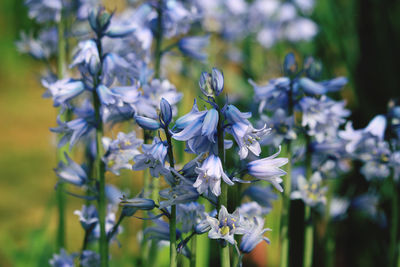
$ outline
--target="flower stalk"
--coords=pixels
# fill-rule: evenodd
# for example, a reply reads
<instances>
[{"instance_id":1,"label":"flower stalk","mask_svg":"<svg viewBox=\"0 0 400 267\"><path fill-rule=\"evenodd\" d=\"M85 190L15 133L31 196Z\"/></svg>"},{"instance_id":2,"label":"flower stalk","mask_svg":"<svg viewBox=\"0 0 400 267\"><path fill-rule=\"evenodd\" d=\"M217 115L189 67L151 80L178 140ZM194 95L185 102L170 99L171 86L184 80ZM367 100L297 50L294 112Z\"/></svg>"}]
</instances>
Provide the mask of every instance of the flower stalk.
<instances>
[{"instance_id":1,"label":"flower stalk","mask_svg":"<svg viewBox=\"0 0 400 267\"><path fill-rule=\"evenodd\" d=\"M98 52L100 59L100 70L94 78L93 89L93 96L95 115L95 119L97 124L96 131L96 150L97 152L95 160L95 166L96 174L98 181L99 194L98 199L98 210L100 230L99 249L100 255L100 259L101 267L108 267L108 243L106 231L105 226L106 214L106 210L107 202L106 204L105 184L105 166L102 160L102 156L104 153L103 149L102 140L104 133L103 127L103 123L100 111L101 105L100 99L96 89L100 83L100 79L102 72L103 55L102 52L101 35L98 34L96 40L96 44Z\"/></svg>"},{"instance_id":2,"label":"flower stalk","mask_svg":"<svg viewBox=\"0 0 400 267\"><path fill-rule=\"evenodd\" d=\"M218 114L219 116L217 129L218 141L218 155L221 160L222 164L223 168L225 164L224 143L223 121L223 117L222 113L220 109L218 109ZM229 246L225 244L221 244L220 247L220 253L221 267L229 267L230 263ZM221 193L218 199L218 210L220 210L222 205L223 206L227 207L228 201L228 185L222 181L221 186Z\"/></svg>"},{"instance_id":3,"label":"flower stalk","mask_svg":"<svg viewBox=\"0 0 400 267\"><path fill-rule=\"evenodd\" d=\"M59 222L58 220L57 241L57 245L58 249L65 248L66 246L65 240L66 232L66 218L65 214L66 206L66 197L64 193L64 184L60 183L57 187L56 198L57 198L58 214ZM57 76L60 80L64 78L66 69L66 52L65 29L65 22L63 18L61 18L58 24L58 38L57 71ZM64 160L64 153L67 149L67 145L57 149L57 161ZM69 121L71 116L68 110L62 115L65 120Z\"/></svg>"},{"instance_id":4,"label":"flower stalk","mask_svg":"<svg viewBox=\"0 0 400 267\"><path fill-rule=\"evenodd\" d=\"M305 205L304 221L305 225L304 250L304 255L303 266L306 267L310 267L312 266L313 254L313 224L312 211L310 206L309 205ZM312 174L311 158L310 143L310 138L307 134L306 137L306 176L308 180L311 178Z\"/></svg>"}]
</instances>

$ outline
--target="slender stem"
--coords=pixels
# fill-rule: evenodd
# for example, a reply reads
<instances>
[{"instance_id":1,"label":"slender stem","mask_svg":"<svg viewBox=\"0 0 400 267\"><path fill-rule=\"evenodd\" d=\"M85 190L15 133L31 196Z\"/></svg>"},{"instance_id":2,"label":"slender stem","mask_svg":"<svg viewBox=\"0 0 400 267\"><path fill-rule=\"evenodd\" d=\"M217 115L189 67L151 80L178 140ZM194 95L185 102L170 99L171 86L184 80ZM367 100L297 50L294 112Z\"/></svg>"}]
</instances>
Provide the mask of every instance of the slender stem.
<instances>
[{"instance_id":1,"label":"slender stem","mask_svg":"<svg viewBox=\"0 0 400 267\"><path fill-rule=\"evenodd\" d=\"M305 232L304 261L303 263L304 267L310 267L312 266L313 254L313 229L312 212L310 206L306 205L305 206L305 215L304 219L305 227ZM310 138L307 134L306 139L306 176L308 180L311 178L312 174L311 158L310 143Z\"/></svg>"},{"instance_id":2,"label":"slender stem","mask_svg":"<svg viewBox=\"0 0 400 267\"><path fill-rule=\"evenodd\" d=\"M197 237L195 234L191 239L191 252L190 263L190 267L196 267L196 259L197 243Z\"/></svg>"},{"instance_id":3,"label":"slender stem","mask_svg":"<svg viewBox=\"0 0 400 267\"><path fill-rule=\"evenodd\" d=\"M390 178L391 180L393 190L392 197L392 204L391 202L392 208L391 222L390 241L390 265L388 266L392 266L395 267L398 263L398 247L399 245L398 238L399 220L398 215L399 217L398 211L399 207L398 205L399 199L398 195L396 182L394 178L394 172L392 169L392 174Z\"/></svg>"},{"instance_id":4,"label":"slender stem","mask_svg":"<svg viewBox=\"0 0 400 267\"><path fill-rule=\"evenodd\" d=\"M125 217L126 216L122 213L121 213L116 224L115 224L110 232L107 236L107 238L108 242L109 242L117 231L121 223Z\"/></svg>"},{"instance_id":5,"label":"slender stem","mask_svg":"<svg viewBox=\"0 0 400 267\"><path fill-rule=\"evenodd\" d=\"M177 254L176 233L176 205L172 205L171 207L170 226L170 267L176 267L177 265ZM174 168L174 160L173 149L171 135L167 124L164 129L167 140L168 146L168 154L169 162L171 167Z\"/></svg>"},{"instance_id":6,"label":"slender stem","mask_svg":"<svg viewBox=\"0 0 400 267\"><path fill-rule=\"evenodd\" d=\"M163 30L162 24L163 12L163 0L158 0L157 11L158 17L157 21L156 38L155 59L155 77L158 78L160 77L160 69L162 54L162 50Z\"/></svg>"},{"instance_id":7,"label":"slender stem","mask_svg":"<svg viewBox=\"0 0 400 267\"><path fill-rule=\"evenodd\" d=\"M312 265L313 251L313 233L312 216L311 207L306 205L305 210L305 224L306 222L305 231L305 238L304 263L304 267L311 267Z\"/></svg>"},{"instance_id":8,"label":"slender stem","mask_svg":"<svg viewBox=\"0 0 400 267\"><path fill-rule=\"evenodd\" d=\"M65 214L66 206L66 197L64 193L64 189L65 185L62 183L60 183L57 188L56 196L57 200L58 210L58 218L57 241L57 245L58 249L63 248L66 246L65 238L66 234L66 218ZM65 34L65 22L63 16L58 24L58 44L57 67L57 73L58 79L63 79L65 74L66 65ZM57 149L57 160L64 160L64 153L67 149L67 144L64 147ZM65 113L61 115L63 120L70 120L70 112L66 111Z\"/></svg>"},{"instance_id":9,"label":"slender stem","mask_svg":"<svg viewBox=\"0 0 400 267\"><path fill-rule=\"evenodd\" d=\"M103 123L100 111L101 107L101 102L96 90L97 86L101 83L100 79L102 74L102 70L103 58L102 49L101 36L97 36L96 43L100 59L100 69L98 74L94 78L93 94L93 98L95 114L95 119L97 124L96 131L96 148L97 152L95 160L95 164L96 174L98 181L99 192L98 201L98 210L100 230L99 246L100 258L101 267L108 267L108 244L106 231L105 227L106 221L106 205L107 207L105 189L106 184L105 179L105 168L103 160L102 162L102 157L104 153L104 149L102 143L103 131Z\"/></svg>"},{"instance_id":10,"label":"slender stem","mask_svg":"<svg viewBox=\"0 0 400 267\"><path fill-rule=\"evenodd\" d=\"M217 129L218 139L218 155L221 160L223 168L225 164L224 144L223 121L223 117L222 112L218 109L219 117ZM222 245L221 243L220 248L220 253L221 267L229 267L230 265L229 245ZM225 206L227 209L228 199L228 188L226 183L225 182L221 182L221 194L218 199L218 210L220 210L221 206Z\"/></svg>"},{"instance_id":11,"label":"slender stem","mask_svg":"<svg viewBox=\"0 0 400 267\"><path fill-rule=\"evenodd\" d=\"M292 156L291 149L291 141L289 140L287 144L287 155L288 159L287 170L287 174L284 181L284 192L283 199L282 216L280 233L281 237L281 252L280 267L288 267L289 239L289 225L288 227L289 221L290 200L291 188L291 170L292 166L291 161Z\"/></svg>"}]
</instances>

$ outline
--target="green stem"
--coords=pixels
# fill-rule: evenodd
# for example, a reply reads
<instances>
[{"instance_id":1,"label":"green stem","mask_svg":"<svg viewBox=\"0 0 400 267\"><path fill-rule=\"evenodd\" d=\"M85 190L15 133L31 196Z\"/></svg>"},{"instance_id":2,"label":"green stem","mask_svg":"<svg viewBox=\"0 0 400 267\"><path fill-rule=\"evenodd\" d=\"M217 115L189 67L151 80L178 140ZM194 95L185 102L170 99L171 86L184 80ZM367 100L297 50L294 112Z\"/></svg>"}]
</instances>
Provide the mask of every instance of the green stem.
<instances>
[{"instance_id":1,"label":"green stem","mask_svg":"<svg viewBox=\"0 0 400 267\"><path fill-rule=\"evenodd\" d=\"M96 148L97 152L95 160L95 164L96 174L98 181L99 192L98 201L98 211L100 230L99 246L100 258L101 267L108 267L108 244L106 231L105 227L106 221L106 211L107 207L105 189L106 184L105 179L105 168L104 163L102 160L102 156L104 153L104 149L102 144L102 140L104 132L103 127L103 123L100 111L101 105L100 99L97 93L96 89L100 82L100 77L102 73L102 69L103 57L102 51L101 36L97 36L96 41L98 52L100 59L100 68L99 72L95 78L94 76L93 93L93 98L95 114L95 119L97 124L96 131Z\"/></svg>"},{"instance_id":2,"label":"green stem","mask_svg":"<svg viewBox=\"0 0 400 267\"><path fill-rule=\"evenodd\" d=\"M197 237L195 234L191 239L191 252L190 263L190 267L196 267L196 259L197 243Z\"/></svg>"},{"instance_id":3,"label":"green stem","mask_svg":"<svg viewBox=\"0 0 400 267\"><path fill-rule=\"evenodd\" d=\"M66 234L66 218L65 214L66 210L66 197L64 193L64 189L65 185L63 183L59 183L56 194L58 210L58 218L57 241L57 245L58 249L67 247L66 246L65 238ZM58 44L57 67L57 73L58 79L63 79L65 74L66 64L65 37L64 39L65 29L65 23L63 17L58 24ZM64 147L57 149L57 160L64 160L64 152L68 150L68 145L65 145ZM65 113L61 115L63 120L70 120L70 112L66 111Z\"/></svg>"},{"instance_id":4,"label":"green stem","mask_svg":"<svg viewBox=\"0 0 400 267\"><path fill-rule=\"evenodd\" d=\"M223 168L224 168L225 163L224 144L223 121L223 116L220 110L218 110L219 116L218 124L217 128L218 140L218 155L221 160ZM221 243L220 247L220 251L221 267L229 267L230 265L229 245L222 245ZM221 206L225 206L227 209L228 199L228 186L225 182L221 182L221 194L218 199L218 210L220 210Z\"/></svg>"},{"instance_id":5,"label":"green stem","mask_svg":"<svg viewBox=\"0 0 400 267\"><path fill-rule=\"evenodd\" d=\"M176 233L176 205L172 205L171 207L170 226L170 267L176 267L177 265L177 254ZM173 149L171 135L167 124L164 129L167 140L168 146L168 154L169 162L171 167L174 168L174 162Z\"/></svg>"},{"instance_id":6,"label":"green stem","mask_svg":"<svg viewBox=\"0 0 400 267\"><path fill-rule=\"evenodd\" d=\"M312 212L310 206L306 205L305 206L305 214L304 218L305 228L305 234L304 259L303 263L304 267L310 267L312 266L313 254L313 229ZM311 156L312 156L310 150L310 142L311 142L310 138L307 134L306 137L306 176L308 180L310 179L312 175Z\"/></svg>"},{"instance_id":7,"label":"green stem","mask_svg":"<svg viewBox=\"0 0 400 267\"><path fill-rule=\"evenodd\" d=\"M305 224L306 222L305 231L305 238L304 259L304 267L311 267L312 265L313 251L313 235L312 214L311 209L310 207L306 205L305 210Z\"/></svg>"},{"instance_id":8,"label":"green stem","mask_svg":"<svg viewBox=\"0 0 400 267\"><path fill-rule=\"evenodd\" d=\"M391 181L393 190L392 197L392 214L391 218L390 245L390 265L388 266L393 266L395 267L398 263L398 245L399 247L398 236L399 223L398 216L398 208L399 210L398 203L399 202L398 195L396 181L395 182L394 175L393 171L392 169Z\"/></svg>"},{"instance_id":9,"label":"green stem","mask_svg":"<svg viewBox=\"0 0 400 267\"><path fill-rule=\"evenodd\" d=\"M288 233L289 225L288 227L289 221L290 200L291 188L291 170L292 166L291 161L292 156L291 149L291 141L289 140L287 144L287 155L288 159L287 170L287 174L284 181L284 192L283 199L282 216L280 232L281 236L281 250L280 267L287 267L288 265L289 241L289 237Z\"/></svg>"}]
</instances>

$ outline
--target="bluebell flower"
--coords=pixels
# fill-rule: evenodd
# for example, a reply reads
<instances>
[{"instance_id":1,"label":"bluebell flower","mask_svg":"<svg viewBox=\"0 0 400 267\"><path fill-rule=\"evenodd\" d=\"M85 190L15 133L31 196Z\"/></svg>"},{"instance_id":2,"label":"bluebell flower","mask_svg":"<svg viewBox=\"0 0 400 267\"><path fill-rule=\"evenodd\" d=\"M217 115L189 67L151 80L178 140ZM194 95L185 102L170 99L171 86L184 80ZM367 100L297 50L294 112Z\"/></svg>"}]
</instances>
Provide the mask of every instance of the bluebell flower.
<instances>
[{"instance_id":1,"label":"bluebell flower","mask_svg":"<svg viewBox=\"0 0 400 267\"><path fill-rule=\"evenodd\" d=\"M294 53L290 52L292 53L289 53L285 56L283 66L283 70L286 76L290 76L296 74L297 72L297 64L296 59Z\"/></svg>"},{"instance_id":2,"label":"bluebell flower","mask_svg":"<svg viewBox=\"0 0 400 267\"><path fill-rule=\"evenodd\" d=\"M99 0L78 0L77 3L77 18L80 20L87 20L88 17L90 13L95 6L99 5Z\"/></svg>"},{"instance_id":3,"label":"bluebell flower","mask_svg":"<svg viewBox=\"0 0 400 267\"><path fill-rule=\"evenodd\" d=\"M113 14L110 13L106 11L106 9L102 6L95 6L90 13L88 19L90 25L93 31L97 33L99 35L104 35L108 28L110 24Z\"/></svg>"},{"instance_id":4,"label":"bluebell flower","mask_svg":"<svg viewBox=\"0 0 400 267\"><path fill-rule=\"evenodd\" d=\"M272 203L270 203L274 200L277 200L278 196L272 190L270 186L266 186L262 187L262 186L251 185L244 190L243 193L244 196L247 196L252 200L256 202L263 207L266 212L272 209Z\"/></svg>"},{"instance_id":5,"label":"bluebell flower","mask_svg":"<svg viewBox=\"0 0 400 267\"><path fill-rule=\"evenodd\" d=\"M88 182L88 179L86 171L78 164L71 159L66 152L64 154L67 162L61 161L59 162L58 167L54 170L59 178L61 180L60 181L72 184L80 187L84 185Z\"/></svg>"},{"instance_id":6,"label":"bluebell flower","mask_svg":"<svg viewBox=\"0 0 400 267\"><path fill-rule=\"evenodd\" d=\"M320 82L316 82L306 77L304 77L299 79L298 84L306 93L313 95L321 95L325 94L329 92L334 92L340 90L347 83L347 79L344 77L340 77L327 81Z\"/></svg>"},{"instance_id":7,"label":"bluebell flower","mask_svg":"<svg viewBox=\"0 0 400 267\"><path fill-rule=\"evenodd\" d=\"M238 110L234 105L228 105L224 107L223 112L230 126L229 129L239 147L239 155L241 160L247 157L249 153L249 151L256 156L259 156L261 152L261 148L258 141L264 136L270 132L270 129L267 129L265 124L261 129L255 129L252 125L247 119L251 117L251 113L243 113Z\"/></svg>"},{"instance_id":8,"label":"bluebell flower","mask_svg":"<svg viewBox=\"0 0 400 267\"><path fill-rule=\"evenodd\" d=\"M160 104L160 118L164 126L168 127L172 119L172 110L171 106L167 100L163 98L162 97Z\"/></svg>"},{"instance_id":9,"label":"bluebell flower","mask_svg":"<svg viewBox=\"0 0 400 267\"><path fill-rule=\"evenodd\" d=\"M128 84L132 79L132 77L135 77L135 69L133 65L128 62L125 58L115 53L110 52L112 53L108 53L104 56L102 72L104 76L104 84L112 84L115 78L122 84Z\"/></svg>"},{"instance_id":10,"label":"bluebell flower","mask_svg":"<svg viewBox=\"0 0 400 267\"><path fill-rule=\"evenodd\" d=\"M234 234L244 234L247 230L242 228L240 215L237 209L233 214L229 214L226 208L222 205L217 218L212 218L214 217L207 216L207 221L211 227L209 232L208 237L212 239L221 239L225 240L234 246L235 243Z\"/></svg>"},{"instance_id":11,"label":"bluebell flower","mask_svg":"<svg viewBox=\"0 0 400 267\"><path fill-rule=\"evenodd\" d=\"M74 109L74 111L79 117L75 119L67 122L60 121L62 120L58 117L57 119L58 127L49 129L52 131L63 135L60 141L58 146L60 147L64 145L69 141L70 145L68 146L71 148L75 145L78 140L85 136L87 136L94 131L95 127L95 119L93 107L86 101L81 108Z\"/></svg>"},{"instance_id":12,"label":"bluebell flower","mask_svg":"<svg viewBox=\"0 0 400 267\"><path fill-rule=\"evenodd\" d=\"M221 176L223 181L229 185L233 185L234 184L225 173L222 167L221 161L219 157L214 155L215 154L210 154L203 162L200 167L196 168L196 172L199 174L196 181L193 185L201 195L209 190L215 195L218 196L221 194Z\"/></svg>"},{"instance_id":13,"label":"bluebell flower","mask_svg":"<svg viewBox=\"0 0 400 267\"><path fill-rule=\"evenodd\" d=\"M166 158L168 145L165 141L161 141L157 136L153 141L151 145L145 144L142 145L143 154L140 154L134 157L135 163L132 168L134 170L143 170L149 167L150 172L153 177L159 177L160 174L163 175L168 172L169 172L164 166Z\"/></svg>"},{"instance_id":14,"label":"bluebell flower","mask_svg":"<svg viewBox=\"0 0 400 267\"><path fill-rule=\"evenodd\" d=\"M250 253L260 242L264 241L268 243L269 245L270 241L268 238L264 237L264 233L272 230L268 228L264 228L264 221L265 220L260 217L253 217L252 216L250 229L247 229L241 240L239 250L245 253Z\"/></svg>"},{"instance_id":15,"label":"bluebell flower","mask_svg":"<svg viewBox=\"0 0 400 267\"><path fill-rule=\"evenodd\" d=\"M38 35L37 38L33 38L32 34L27 34L23 32L20 33L20 40L17 41L16 44L18 51L22 53L28 53L34 58L39 60L43 60L48 59L57 52L58 34L57 30L54 26L50 28L41 30Z\"/></svg>"},{"instance_id":16,"label":"bluebell flower","mask_svg":"<svg viewBox=\"0 0 400 267\"><path fill-rule=\"evenodd\" d=\"M47 97L53 97L54 107L63 106L69 106L69 101L81 94L85 90L85 86L83 82L79 80L69 79L65 79L59 80L53 83L49 83L46 79L42 79L42 85L48 89L44 96Z\"/></svg>"},{"instance_id":17,"label":"bluebell flower","mask_svg":"<svg viewBox=\"0 0 400 267\"><path fill-rule=\"evenodd\" d=\"M103 137L102 141L105 151L105 155L103 159L108 170L119 176L120 169L132 169L132 161L135 156L140 154L138 148L144 141L137 139L136 134L133 130L131 133L127 134L121 132L117 134L117 139L113 140L107 137Z\"/></svg>"},{"instance_id":18,"label":"bluebell flower","mask_svg":"<svg viewBox=\"0 0 400 267\"><path fill-rule=\"evenodd\" d=\"M278 108L270 117L262 114L261 116L260 125L266 125L271 128L270 134L264 136L260 141L260 145L268 145L272 144L273 146L278 147L283 142L287 140L295 140L297 137L296 131L294 129L294 117L287 115L284 109Z\"/></svg>"},{"instance_id":19,"label":"bluebell flower","mask_svg":"<svg viewBox=\"0 0 400 267\"><path fill-rule=\"evenodd\" d=\"M266 158L261 159L252 161L247 164L248 175L249 174L254 177L261 180L265 180L271 183L275 188L281 192L283 192L283 189L280 184L283 180L279 178L287 173L278 167L280 167L288 163L288 158L276 158L280 152L280 148L278 152Z\"/></svg>"},{"instance_id":20,"label":"bluebell flower","mask_svg":"<svg viewBox=\"0 0 400 267\"><path fill-rule=\"evenodd\" d=\"M99 55L95 41L91 40L85 40L87 41L82 41L78 43L78 46L74 54L73 60L70 66L70 68L72 68L79 65L84 67L89 70L89 72L93 75L97 74L100 69L100 55Z\"/></svg>"},{"instance_id":21,"label":"bluebell flower","mask_svg":"<svg viewBox=\"0 0 400 267\"><path fill-rule=\"evenodd\" d=\"M53 254L53 256L49 261L50 266L55 267L73 267L75 266L74 259L78 256L75 254L68 255L66 251L64 249L60 249L60 253L58 254Z\"/></svg>"},{"instance_id":22,"label":"bluebell flower","mask_svg":"<svg viewBox=\"0 0 400 267\"><path fill-rule=\"evenodd\" d=\"M146 239L148 239L160 241L170 241L169 225L168 223L164 221L159 219L156 219L152 221L157 225L153 227L149 227L144 230L143 234ZM177 227L176 232L176 237L177 241L181 236L181 233L179 229Z\"/></svg>"},{"instance_id":23,"label":"bluebell flower","mask_svg":"<svg viewBox=\"0 0 400 267\"><path fill-rule=\"evenodd\" d=\"M190 183L183 181L179 181L181 182L177 185L164 189L159 192L160 197L167 200L164 200L160 201L160 206L161 208L168 207L172 205L174 205L186 203L198 200L199 194L196 189L197 188L194 188L192 183ZM176 177L171 177L174 178Z\"/></svg>"},{"instance_id":24,"label":"bluebell flower","mask_svg":"<svg viewBox=\"0 0 400 267\"><path fill-rule=\"evenodd\" d=\"M207 59L207 55L204 51L205 47L208 46L209 42L209 36L207 35L205 36L196 36L184 37L179 40L178 45L179 49L184 55L200 61L204 61Z\"/></svg>"},{"instance_id":25,"label":"bluebell flower","mask_svg":"<svg viewBox=\"0 0 400 267\"><path fill-rule=\"evenodd\" d=\"M179 224L180 222L182 226L181 228L182 232L187 233L195 229L196 225L198 225L200 222L206 218L206 214L205 210L204 205L200 204L196 202L189 202L191 203L183 204L179 204L177 207L177 217L176 219Z\"/></svg>"},{"instance_id":26,"label":"bluebell flower","mask_svg":"<svg viewBox=\"0 0 400 267\"><path fill-rule=\"evenodd\" d=\"M334 137L336 136L339 126L345 122L345 117L350 115L350 111L344 108L345 102L337 102L330 99L324 96L319 99L309 97L305 97L301 99L299 105L301 109L302 113L302 126L307 127L307 132L310 136L314 136L318 142L322 142L324 139Z\"/></svg>"},{"instance_id":27,"label":"bluebell flower","mask_svg":"<svg viewBox=\"0 0 400 267\"><path fill-rule=\"evenodd\" d=\"M308 181L302 176L298 177L297 182L297 189L291 193L291 199L302 199L306 205L313 207L319 204L326 204L326 199L325 194L327 190L327 187L322 187L322 178L320 172L316 172L310 177L310 181Z\"/></svg>"},{"instance_id":28,"label":"bluebell flower","mask_svg":"<svg viewBox=\"0 0 400 267\"><path fill-rule=\"evenodd\" d=\"M28 14L30 18L34 19L38 22L40 23L51 22L59 22L61 18L61 11L63 7L63 2L60 0L25 0L25 4L28 8Z\"/></svg>"},{"instance_id":29,"label":"bluebell flower","mask_svg":"<svg viewBox=\"0 0 400 267\"><path fill-rule=\"evenodd\" d=\"M152 199L140 198L134 198L130 199L122 199L121 203L119 204L125 208L131 208L143 210L150 210L154 209L155 205L155 203Z\"/></svg>"},{"instance_id":30,"label":"bluebell flower","mask_svg":"<svg viewBox=\"0 0 400 267\"><path fill-rule=\"evenodd\" d=\"M196 120L203 119L205 115L207 112L207 110L201 111L199 111L196 100L195 98L191 111L183 116L177 119L173 128L179 131L184 129L185 128L194 121Z\"/></svg>"},{"instance_id":31,"label":"bluebell flower","mask_svg":"<svg viewBox=\"0 0 400 267\"><path fill-rule=\"evenodd\" d=\"M243 216L251 218L256 217L263 217L269 213L272 209L272 207L266 208L262 206L261 206L255 201L251 201L253 202L249 202L241 204L238 209L239 209L239 213Z\"/></svg>"},{"instance_id":32,"label":"bluebell flower","mask_svg":"<svg viewBox=\"0 0 400 267\"><path fill-rule=\"evenodd\" d=\"M172 108L172 113L174 117L177 113L177 109L176 106L182 97L182 93L178 92L175 86L167 80L154 79L148 84L142 86L143 92L138 103L137 102L136 110L138 114L144 116L155 119L158 119L158 111L160 104L162 98L166 99Z\"/></svg>"},{"instance_id":33,"label":"bluebell flower","mask_svg":"<svg viewBox=\"0 0 400 267\"><path fill-rule=\"evenodd\" d=\"M90 229L92 229L92 231L98 222L99 221L98 216L97 210L95 206L93 205L88 205L90 206L83 205L82 208L82 210L78 210L74 211L74 214L80 217L79 218L79 219L82 226L86 231Z\"/></svg>"},{"instance_id":34,"label":"bluebell flower","mask_svg":"<svg viewBox=\"0 0 400 267\"><path fill-rule=\"evenodd\" d=\"M336 221L339 220L344 219L347 215L347 211L350 205L350 201L346 200L348 199L333 197L330 203L329 213L331 218Z\"/></svg>"},{"instance_id":35,"label":"bluebell flower","mask_svg":"<svg viewBox=\"0 0 400 267\"><path fill-rule=\"evenodd\" d=\"M279 108L286 108L289 102L288 97L288 93L290 89L290 79L286 77L281 77L276 79L270 80L268 84L261 86L257 85L253 80L249 80L249 82L253 87L255 94L255 100L260 103L258 111L261 113L265 109L273 111Z\"/></svg>"},{"instance_id":36,"label":"bluebell flower","mask_svg":"<svg viewBox=\"0 0 400 267\"><path fill-rule=\"evenodd\" d=\"M199 86L204 95L210 97L217 96L223 91L224 85L224 77L222 71L216 68L213 68L211 73L203 72L200 77L199 84Z\"/></svg>"},{"instance_id":37,"label":"bluebell flower","mask_svg":"<svg viewBox=\"0 0 400 267\"><path fill-rule=\"evenodd\" d=\"M154 119L149 118L141 116L136 115L134 116L135 120L140 127L146 130L158 130L161 126L159 122Z\"/></svg>"},{"instance_id":38,"label":"bluebell flower","mask_svg":"<svg viewBox=\"0 0 400 267\"><path fill-rule=\"evenodd\" d=\"M97 253L93 251L89 250L84 250L81 255L80 258L80 265L83 267L91 267L100 266L100 255Z\"/></svg>"},{"instance_id":39,"label":"bluebell flower","mask_svg":"<svg viewBox=\"0 0 400 267\"><path fill-rule=\"evenodd\" d=\"M188 141L199 136L207 137L208 140L215 143L215 137L217 129L218 121L218 111L212 108L206 112L197 112L197 115L192 112L177 120L176 127L178 128L183 127L182 131L173 134L173 139L181 141ZM193 120L194 117L197 117L197 119Z\"/></svg>"}]
</instances>

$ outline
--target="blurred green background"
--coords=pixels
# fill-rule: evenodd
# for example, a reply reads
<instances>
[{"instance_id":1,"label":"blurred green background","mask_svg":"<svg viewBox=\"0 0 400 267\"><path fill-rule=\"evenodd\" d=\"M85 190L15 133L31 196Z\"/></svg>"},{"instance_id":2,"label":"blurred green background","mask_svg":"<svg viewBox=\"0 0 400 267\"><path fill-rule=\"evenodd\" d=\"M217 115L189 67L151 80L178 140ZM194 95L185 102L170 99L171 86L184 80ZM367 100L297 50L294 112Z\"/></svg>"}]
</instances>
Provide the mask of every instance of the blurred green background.
<instances>
[{"instance_id":1,"label":"blurred green background","mask_svg":"<svg viewBox=\"0 0 400 267\"><path fill-rule=\"evenodd\" d=\"M27 12L22 0L0 0L0 179L0 266L45 266L54 251L56 216L53 190L56 180L52 170L56 165L54 144L56 143L55 136L48 131L49 127L55 126L56 111L50 101L41 97L43 90L40 85L39 79L42 68L41 64L16 51L15 44L21 30L29 30L36 26L27 18ZM252 48L245 66L252 69L252 78L260 82L279 74L280 63L287 52L294 50L300 59L310 55L320 59L324 65L324 78L342 75L349 77L350 83L341 94L347 100L349 108L353 111L351 118L356 128L365 126L374 114L385 112L387 102L390 98L399 97L400 87L399 65L400 61L400 1L390 0L316 0L316 8L311 16L321 29L313 42L296 44L282 43L267 52L254 44L254 40L249 40ZM380 228L375 224L350 215L347 220L337 226L336 266L375 266L381 262L389 231ZM210 63L226 69L228 85L244 95L252 95L250 88L246 82L247 78L233 78L240 70L237 65L232 65L220 58L211 58ZM71 215L68 220L67 244L73 246L80 243L80 235L68 233L81 233L78 219ZM339 189L346 193L345 187L356 186L358 194L365 191L367 186L362 177L351 174ZM68 205L70 214L81 206L79 201L71 200ZM128 245L121 249L115 248L116 258L122 258L123 251L133 248ZM210 48L211 53L218 53L219 44ZM129 232L129 224L124 224L125 229ZM190 87L195 86L196 82L190 81ZM182 88L177 80L177 88ZM134 236L128 240L135 240Z\"/></svg>"}]
</instances>

